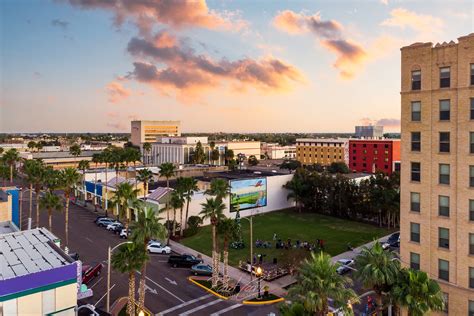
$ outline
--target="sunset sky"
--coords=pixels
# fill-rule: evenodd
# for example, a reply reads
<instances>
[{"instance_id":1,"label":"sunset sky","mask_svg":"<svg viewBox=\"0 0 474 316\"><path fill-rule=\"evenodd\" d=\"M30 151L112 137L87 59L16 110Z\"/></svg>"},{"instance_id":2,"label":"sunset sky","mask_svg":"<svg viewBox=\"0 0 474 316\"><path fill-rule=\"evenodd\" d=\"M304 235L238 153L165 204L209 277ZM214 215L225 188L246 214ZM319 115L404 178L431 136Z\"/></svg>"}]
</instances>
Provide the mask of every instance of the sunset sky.
<instances>
[{"instance_id":1,"label":"sunset sky","mask_svg":"<svg viewBox=\"0 0 474 316\"><path fill-rule=\"evenodd\" d=\"M328 0L281 1L271 0L63 0L51 1L29 0L2 0L0 4L0 132L129 132L131 119L181 120L184 132L352 132L354 125L365 123L380 123L389 131L399 131L400 105L400 47L419 41L449 42L474 31L474 1L420 1L370 0L352 1Z\"/></svg>"}]
</instances>

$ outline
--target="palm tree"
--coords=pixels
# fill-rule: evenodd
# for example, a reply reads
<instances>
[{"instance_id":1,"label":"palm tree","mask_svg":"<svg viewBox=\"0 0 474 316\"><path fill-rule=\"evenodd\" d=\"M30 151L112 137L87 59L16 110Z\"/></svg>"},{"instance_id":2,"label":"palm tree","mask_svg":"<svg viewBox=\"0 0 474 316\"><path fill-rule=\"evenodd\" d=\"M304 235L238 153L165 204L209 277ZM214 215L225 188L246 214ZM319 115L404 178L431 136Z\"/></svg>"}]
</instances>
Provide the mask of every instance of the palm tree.
<instances>
[{"instance_id":1,"label":"palm tree","mask_svg":"<svg viewBox=\"0 0 474 316\"><path fill-rule=\"evenodd\" d=\"M0 155L2 155L4 151L4 148L2 147L0 147Z\"/></svg>"},{"instance_id":2,"label":"palm tree","mask_svg":"<svg viewBox=\"0 0 474 316\"><path fill-rule=\"evenodd\" d=\"M357 270L354 275L363 283L364 287L373 289L376 294L376 301L378 313L381 315L383 308L383 292L389 292L391 287L397 280L400 269L400 265L393 252L384 250L380 242L376 241L371 248L363 247L360 255L356 257L355 264Z\"/></svg>"},{"instance_id":3,"label":"palm tree","mask_svg":"<svg viewBox=\"0 0 474 316\"><path fill-rule=\"evenodd\" d=\"M130 206L133 206L135 200L137 200L138 190L134 188L129 182L124 182L116 185L116 189L113 196L111 200L112 205L117 206L119 210L117 216L120 221L124 218L126 223L125 228L128 229L130 218L129 210Z\"/></svg>"},{"instance_id":4,"label":"palm tree","mask_svg":"<svg viewBox=\"0 0 474 316\"><path fill-rule=\"evenodd\" d=\"M166 229L159 221L152 208L146 207L142 207L138 212L137 221L132 224L132 239L136 246L138 247L142 246L145 253L149 242L154 239L164 240L167 234ZM149 258L147 258L142 266L141 271L139 287L139 300L138 307L141 311L144 309L145 293L146 269L146 265Z\"/></svg>"},{"instance_id":5,"label":"palm tree","mask_svg":"<svg viewBox=\"0 0 474 316\"><path fill-rule=\"evenodd\" d=\"M27 144L27 146L30 151L30 152L34 150L35 149L37 144L36 143L35 141L29 141Z\"/></svg>"},{"instance_id":6,"label":"palm tree","mask_svg":"<svg viewBox=\"0 0 474 316\"><path fill-rule=\"evenodd\" d=\"M217 228L218 232L223 238L223 261L224 265L223 278L223 287L226 288L229 282L228 269L228 256L229 242L231 239L234 240L238 237L237 230L238 232L236 221L230 218L222 218L218 223Z\"/></svg>"},{"instance_id":7,"label":"palm tree","mask_svg":"<svg viewBox=\"0 0 474 316\"><path fill-rule=\"evenodd\" d=\"M40 227L39 226L40 207L39 202L42 186L46 176L46 168L41 160L32 160L36 162L30 164L27 171L27 178L30 183L32 183L32 187L34 188L35 194L36 216L36 228ZM31 191L30 193L30 201L32 198Z\"/></svg>"},{"instance_id":8,"label":"palm tree","mask_svg":"<svg viewBox=\"0 0 474 316\"><path fill-rule=\"evenodd\" d=\"M0 159L0 178L4 179L3 180L3 186L6 187L6 183L10 176L10 170L8 166L4 161L3 159Z\"/></svg>"},{"instance_id":9,"label":"palm tree","mask_svg":"<svg viewBox=\"0 0 474 316\"><path fill-rule=\"evenodd\" d=\"M24 173L26 177L26 181L29 185L29 218L31 218L32 214L32 201L33 187L35 183L35 178L38 173L38 168L41 168L41 162L37 160L25 160L23 164L23 173ZM1 169L1 164L0 167Z\"/></svg>"},{"instance_id":10,"label":"palm tree","mask_svg":"<svg viewBox=\"0 0 474 316\"><path fill-rule=\"evenodd\" d=\"M212 287L216 287L218 285L219 269L219 257L217 243L217 233L216 229L219 222L224 216L223 213L225 206L222 201L214 198L208 198L205 203L200 204L203 208L200 214L203 220L209 218L212 226L212 259L213 263L212 268Z\"/></svg>"},{"instance_id":11,"label":"palm tree","mask_svg":"<svg viewBox=\"0 0 474 316\"><path fill-rule=\"evenodd\" d=\"M61 211L63 207L63 205L59 196L49 191L48 190L42 198L41 196L40 202L41 208L46 209L48 212L48 217L49 231L52 232L52 214L53 210Z\"/></svg>"},{"instance_id":12,"label":"palm tree","mask_svg":"<svg viewBox=\"0 0 474 316\"><path fill-rule=\"evenodd\" d=\"M9 166L10 170L10 183L13 183L13 179L14 169L16 164L20 159L18 151L14 148L12 148L5 152L2 157L6 164Z\"/></svg>"},{"instance_id":13,"label":"palm tree","mask_svg":"<svg viewBox=\"0 0 474 316\"><path fill-rule=\"evenodd\" d=\"M81 155L82 152L80 146L78 144L75 144L71 145L69 149L69 153L77 159L77 157Z\"/></svg>"},{"instance_id":14,"label":"palm tree","mask_svg":"<svg viewBox=\"0 0 474 316\"><path fill-rule=\"evenodd\" d=\"M94 190L94 204L96 208L97 202L97 178L98 164L102 162L102 155L99 153L94 153L92 156L92 161L95 165L95 170L94 168L95 173Z\"/></svg>"},{"instance_id":15,"label":"palm tree","mask_svg":"<svg viewBox=\"0 0 474 316\"><path fill-rule=\"evenodd\" d=\"M127 243L120 246L117 250L112 256L111 260L111 264L113 268L121 273L128 273L129 279L129 289L128 294L127 313L129 315L136 315L135 310L135 273L141 269L148 257L146 253L141 245L137 245L133 243Z\"/></svg>"},{"instance_id":16,"label":"palm tree","mask_svg":"<svg viewBox=\"0 0 474 316\"><path fill-rule=\"evenodd\" d=\"M305 182L301 175L298 173L296 173L293 178L284 185L282 186L286 189L289 190L287 197L288 200L292 200L294 201L299 213L301 213L302 209L302 205L301 200L305 193Z\"/></svg>"},{"instance_id":17,"label":"palm tree","mask_svg":"<svg viewBox=\"0 0 474 316\"><path fill-rule=\"evenodd\" d=\"M86 199L86 190L85 179L86 181L85 172L90 168L90 164L89 161L85 160L80 160L78 164L78 169L82 171L83 173L82 179L83 181L84 199L84 202Z\"/></svg>"},{"instance_id":18,"label":"palm tree","mask_svg":"<svg viewBox=\"0 0 474 316\"><path fill-rule=\"evenodd\" d=\"M344 309L345 315L352 314L349 304L357 302L358 300L356 293L349 287L352 283L350 279L337 273L338 264L333 264L329 255L322 252L318 254L311 253L311 258L305 259L298 271L296 285L290 288L289 295L293 301L302 303L306 311L314 315L324 316L328 314L328 304L330 298L334 307Z\"/></svg>"},{"instance_id":19,"label":"palm tree","mask_svg":"<svg viewBox=\"0 0 474 316\"><path fill-rule=\"evenodd\" d=\"M194 194L194 193L198 191L197 182L197 180L191 177L186 177L184 181L184 186L185 190L184 191L184 195L186 199L186 204L185 225L185 229L188 227L187 223L189 212L189 205ZM182 229L181 232L181 237L183 232L183 230Z\"/></svg>"},{"instance_id":20,"label":"palm tree","mask_svg":"<svg viewBox=\"0 0 474 316\"><path fill-rule=\"evenodd\" d=\"M222 201L226 196L230 194L230 187L228 181L224 179L220 178L216 178L211 181L209 189L205 191L205 194L213 196Z\"/></svg>"},{"instance_id":21,"label":"palm tree","mask_svg":"<svg viewBox=\"0 0 474 316\"><path fill-rule=\"evenodd\" d=\"M176 186L175 190L180 197L183 201L183 203L180 208L180 224L179 231L180 231L179 235L183 237L183 230L184 226L183 221L183 213L185 201L186 185L186 181L184 177L178 177L176 182Z\"/></svg>"},{"instance_id":22,"label":"palm tree","mask_svg":"<svg viewBox=\"0 0 474 316\"><path fill-rule=\"evenodd\" d=\"M130 147L128 150L129 150L129 155L128 153L131 162L133 163L134 169L134 174L136 174L136 163L141 161L141 156L140 151L135 148Z\"/></svg>"},{"instance_id":23,"label":"palm tree","mask_svg":"<svg viewBox=\"0 0 474 316\"><path fill-rule=\"evenodd\" d=\"M123 167L123 163L125 160L124 154L124 150L120 148L112 147L111 148L108 152L109 158L108 160L111 167L112 166L115 169L116 175L117 180L119 175L119 170Z\"/></svg>"},{"instance_id":24,"label":"palm tree","mask_svg":"<svg viewBox=\"0 0 474 316\"><path fill-rule=\"evenodd\" d=\"M109 148L107 148L100 154L101 156L101 160L104 164L105 162L105 182L107 185L108 179L108 171L109 165L111 161L111 153ZM106 185L104 187L103 185L103 190L105 190L105 215L108 216L108 189Z\"/></svg>"},{"instance_id":25,"label":"palm tree","mask_svg":"<svg viewBox=\"0 0 474 316\"><path fill-rule=\"evenodd\" d=\"M159 166L159 176L162 177L166 178L167 188L169 188L169 179L175 175L175 172L176 168L174 164L170 163L164 163Z\"/></svg>"},{"instance_id":26,"label":"palm tree","mask_svg":"<svg viewBox=\"0 0 474 316\"><path fill-rule=\"evenodd\" d=\"M142 149L143 147L144 157L146 152L146 159L142 159L148 164L150 163L149 160L149 154L152 148L151 144L149 142L145 142L144 144L143 142L143 146Z\"/></svg>"},{"instance_id":27,"label":"palm tree","mask_svg":"<svg viewBox=\"0 0 474 316\"><path fill-rule=\"evenodd\" d=\"M148 187L149 183L153 181L153 173L150 169L144 168L146 169L142 169L137 172L138 173L136 177L137 180L143 182L144 184L144 200L146 200L146 196L148 192Z\"/></svg>"},{"instance_id":28,"label":"palm tree","mask_svg":"<svg viewBox=\"0 0 474 316\"><path fill-rule=\"evenodd\" d=\"M168 228L169 232L168 241L169 244L169 240L171 233L174 235L176 231L176 222L177 224L176 217L176 212L177 208L182 210L184 203L184 199L182 195L177 191L176 190L172 192L170 200L170 205L173 210L173 226L171 230L169 226ZM168 224L169 222L169 215L168 217Z\"/></svg>"},{"instance_id":29,"label":"palm tree","mask_svg":"<svg viewBox=\"0 0 474 316\"><path fill-rule=\"evenodd\" d=\"M234 153L232 149L228 149L227 146L224 154L225 162L226 166L229 162L230 161L234 159Z\"/></svg>"},{"instance_id":30,"label":"palm tree","mask_svg":"<svg viewBox=\"0 0 474 316\"><path fill-rule=\"evenodd\" d=\"M79 174L75 168L68 167L62 170L60 175L61 179L61 186L64 192L64 196L66 201L65 216L65 226L66 246L68 246L68 231L69 215L69 211L70 197L72 192L76 187L76 185L80 183L81 178L81 174Z\"/></svg>"},{"instance_id":31,"label":"palm tree","mask_svg":"<svg viewBox=\"0 0 474 316\"><path fill-rule=\"evenodd\" d=\"M409 315L416 316L421 316L433 311L442 311L444 308L444 300L442 292L437 282L429 278L425 272L408 269L402 269L399 276L399 280L394 287L391 293L399 305L408 309Z\"/></svg>"}]
</instances>

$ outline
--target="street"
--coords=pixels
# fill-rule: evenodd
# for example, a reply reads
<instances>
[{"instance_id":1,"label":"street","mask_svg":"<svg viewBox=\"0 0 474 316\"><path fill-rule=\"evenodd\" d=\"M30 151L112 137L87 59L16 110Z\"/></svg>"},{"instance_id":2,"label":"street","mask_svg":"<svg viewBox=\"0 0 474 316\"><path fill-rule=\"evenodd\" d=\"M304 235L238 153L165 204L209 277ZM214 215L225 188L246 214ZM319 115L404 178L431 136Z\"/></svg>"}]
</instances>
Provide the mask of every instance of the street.
<instances>
[{"instance_id":1,"label":"street","mask_svg":"<svg viewBox=\"0 0 474 316\"><path fill-rule=\"evenodd\" d=\"M186 278L190 276L188 268L171 268L167 263L168 255L151 254L146 273L147 277L146 288L146 306L153 314L172 315L265 315L271 312L277 313L277 308L273 306L263 306L259 307L242 305L238 302L221 300L189 282ZM72 203L69 210L69 251L78 253L84 265L89 265L101 262L104 266L101 274L90 282L88 287L93 289L95 295L79 302L78 305L89 303L101 309L106 311L106 300L105 296L107 284L107 249L125 241L113 233L108 231L104 228L98 227L93 221L100 214ZM127 296L128 290L128 276L117 272L112 269L110 300L111 304L120 297ZM64 226L64 212L53 212L52 231L62 241L62 249L65 241ZM29 208L29 193L23 195L23 204L22 227L27 228ZM41 226L48 227L47 211L41 210L40 219ZM35 206L33 202L33 218L35 218ZM137 272L136 284L138 288L139 276ZM32 227L36 227L33 219Z\"/></svg>"}]
</instances>

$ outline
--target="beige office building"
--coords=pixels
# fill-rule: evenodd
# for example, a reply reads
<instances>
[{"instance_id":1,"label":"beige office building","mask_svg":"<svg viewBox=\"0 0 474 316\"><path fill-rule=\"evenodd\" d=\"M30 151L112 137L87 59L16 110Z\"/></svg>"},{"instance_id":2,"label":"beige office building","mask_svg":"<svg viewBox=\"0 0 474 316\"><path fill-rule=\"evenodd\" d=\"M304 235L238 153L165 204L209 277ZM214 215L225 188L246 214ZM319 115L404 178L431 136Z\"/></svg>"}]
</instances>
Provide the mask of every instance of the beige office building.
<instances>
[{"instance_id":1,"label":"beige office building","mask_svg":"<svg viewBox=\"0 0 474 316\"><path fill-rule=\"evenodd\" d=\"M139 121L131 121L131 141L133 145L139 146L143 143L147 142L152 143L157 141L157 137L162 136L181 136L180 121L148 121L143 120Z\"/></svg>"},{"instance_id":2,"label":"beige office building","mask_svg":"<svg viewBox=\"0 0 474 316\"><path fill-rule=\"evenodd\" d=\"M329 165L334 162L343 162L347 164L349 163L349 156L348 139L328 139L320 138L316 139L306 138L301 139L296 139L296 159L303 165L311 165L316 164Z\"/></svg>"},{"instance_id":3,"label":"beige office building","mask_svg":"<svg viewBox=\"0 0 474 316\"><path fill-rule=\"evenodd\" d=\"M474 315L474 34L458 38L458 43L453 42L433 45L432 43L416 43L401 49L401 124L402 139L401 160L403 165L401 169L401 259L404 265L427 272L430 277L438 281L445 295L448 315Z\"/></svg>"}]
</instances>

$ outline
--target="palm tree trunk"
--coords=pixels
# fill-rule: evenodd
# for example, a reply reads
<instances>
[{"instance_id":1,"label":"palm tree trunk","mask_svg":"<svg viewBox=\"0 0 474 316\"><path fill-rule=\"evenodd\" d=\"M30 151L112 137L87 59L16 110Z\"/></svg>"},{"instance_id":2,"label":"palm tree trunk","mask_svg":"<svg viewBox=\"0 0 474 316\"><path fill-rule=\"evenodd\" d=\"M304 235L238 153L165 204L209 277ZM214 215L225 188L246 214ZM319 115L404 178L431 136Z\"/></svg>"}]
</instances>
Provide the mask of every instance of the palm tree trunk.
<instances>
[{"instance_id":1,"label":"palm tree trunk","mask_svg":"<svg viewBox=\"0 0 474 316\"><path fill-rule=\"evenodd\" d=\"M108 200L107 191L108 173L108 164L106 161L105 168L105 186L103 185L102 187L104 191L105 188L105 204L107 205L104 205L105 209L105 216L108 216ZM101 193L104 194L104 192Z\"/></svg>"},{"instance_id":2,"label":"palm tree trunk","mask_svg":"<svg viewBox=\"0 0 474 316\"><path fill-rule=\"evenodd\" d=\"M173 229L172 233L174 237L176 230L176 210L174 207L173 212Z\"/></svg>"},{"instance_id":3,"label":"palm tree trunk","mask_svg":"<svg viewBox=\"0 0 474 316\"><path fill-rule=\"evenodd\" d=\"M135 299L135 272L130 272L129 275L129 291L128 295L127 312L129 316L135 315L134 305Z\"/></svg>"},{"instance_id":4,"label":"palm tree trunk","mask_svg":"<svg viewBox=\"0 0 474 316\"><path fill-rule=\"evenodd\" d=\"M38 191L40 190L36 191L36 228L39 228L39 220L40 216L39 203L39 198L40 192Z\"/></svg>"},{"instance_id":5,"label":"palm tree trunk","mask_svg":"<svg viewBox=\"0 0 474 316\"><path fill-rule=\"evenodd\" d=\"M185 222L185 229L186 229L188 225L187 224L189 209L189 207L190 199L185 200L187 201L186 207Z\"/></svg>"},{"instance_id":6,"label":"palm tree trunk","mask_svg":"<svg viewBox=\"0 0 474 316\"><path fill-rule=\"evenodd\" d=\"M380 293L376 293L376 306L377 304L376 311L378 316L382 316L383 307L383 303L382 294Z\"/></svg>"},{"instance_id":7,"label":"palm tree trunk","mask_svg":"<svg viewBox=\"0 0 474 316\"><path fill-rule=\"evenodd\" d=\"M29 195L29 218L31 218L32 214L32 197L33 185L34 184L30 183L29 190L30 190Z\"/></svg>"},{"instance_id":8,"label":"palm tree trunk","mask_svg":"<svg viewBox=\"0 0 474 316\"><path fill-rule=\"evenodd\" d=\"M70 195L68 192L66 195L66 200L65 217L65 228L66 244L66 248L68 245L68 230L69 212Z\"/></svg>"},{"instance_id":9,"label":"palm tree trunk","mask_svg":"<svg viewBox=\"0 0 474 316\"><path fill-rule=\"evenodd\" d=\"M139 296L138 301L139 299L138 306L139 310L144 310L145 304L144 305L145 299L145 292L146 272L146 263L145 261L141 269L141 272L139 284ZM146 252L146 243L144 246Z\"/></svg>"},{"instance_id":10,"label":"palm tree trunk","mask_svg":"<svg viewBox=\"0 0 474 316\"><path fill-rule=\"evenodd\" d=\"M226 289L229 283L228 268L228 238L229 237L225 236L224 241L223 261L224 266L223 271L223 285Z\"/></svg>"},{"instance_id":11,"label":"palm tree trunk","mask_svg":"<svg viewBox=\"0 0 474 316\"><path fill-rule=\"evenodd\" d=\"M52 209L48 209L48 218L49 230L52 234Z\"/></svg>"},{"instance_id":12,"label":"palm tree trunk","mask_svg":"<svg viewBox=\"0 0 474 316\"><path fill-rule=\"evenodd\" d=\"M218 266L219 265L217 249L216 244L216 225L213 224L212 227L212 278L212 286L213 288L217 287L218 283L218 275L219 271Z\"/></svg>"},{"instance_id":13,"label":"palm tree trunk","mask_svg":"<svg viewBox=\"0 0 474 316\"><path fill-rule=\"evenodd\" d=\"M180 237L184 236L183 235L183 207L181 207L180 210Z\"/></svg>"},{"instance_id":14,"label":"palm tree trunk","mask_svg":"<svg viewBox=\"0 0 474 316\"><path fill-rule=\"evenodd\" d=\"M13 183L13 164L10 164L10 183Z\"/></svg>"}]
</instances>

